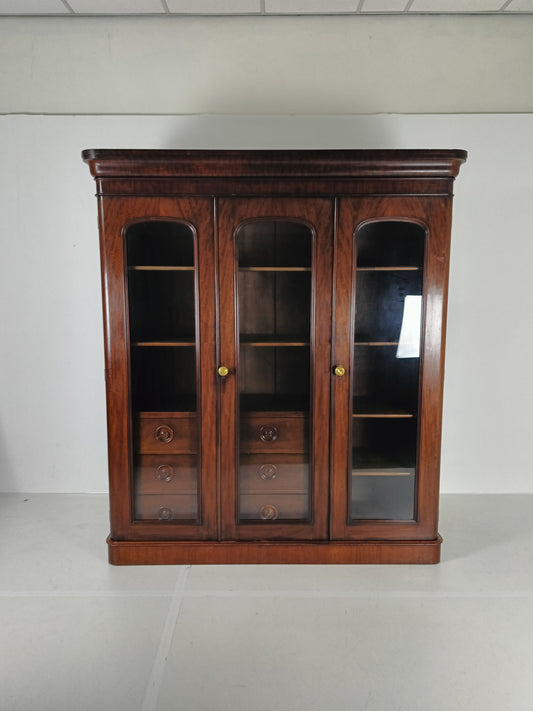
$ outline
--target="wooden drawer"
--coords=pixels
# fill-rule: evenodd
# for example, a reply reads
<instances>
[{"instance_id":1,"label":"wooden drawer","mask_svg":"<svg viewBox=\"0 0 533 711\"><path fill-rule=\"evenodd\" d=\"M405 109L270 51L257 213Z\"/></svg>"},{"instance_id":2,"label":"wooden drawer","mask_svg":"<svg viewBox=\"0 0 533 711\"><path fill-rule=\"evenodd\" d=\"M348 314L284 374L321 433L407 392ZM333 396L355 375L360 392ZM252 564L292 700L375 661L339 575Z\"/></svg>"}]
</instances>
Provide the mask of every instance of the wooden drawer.
<instances>
[{"instance_id":1,"label":"wooden drawer","mask_svg":"<svg viewBox=\"0 0 533 711\"><path fill-rule=\"evenodd\" d=\"M241 494L290 492L303 494L307 493L309 484L309 464L305 455L299 454L276 454L272 455L262 454L254 454L241 456L240 467L239 488Z\"/></svg>"},{"instance_id":2,"label":"wooden drawer","mask_svg":"<svg viewBox=\"0 0 533 711\"><path fill-rule=\"evenodd\" d=\"M174 413L170 415L163 413L141 413L134 423L134 447L135 451L146 454L193 453L197 452L197 419L195 413Z\"/></svg>"},{"instance_id":3,"label":"wooden drawer","mask_svg":"<svg viewBox=\"0 0 533 711\"><path fill-rule=\"evenodd\" d=\"M306 519L309 517L310 507L309 497L304 494L270 494L263 493L259 494L244 494L240 496L240 520L254 520L265 522L280 520L301 519Z\"/></svg>"},{"instance_id":4,"label":"wooden drawer","mask_svg":"<svg viewBox=\"0 0 533 711\"><path fill-rule=\"evenodd\" d=\"M290 415L283 413L274 413L245 414L241 417L240 440L240 448L242 453L267 452L273 452L302 453L308 451L308 418L301 414Z\"/></svg>"},{"instance_id":5,"label":"wooden drawer","mask_svg":"<svg viewBox=\"0 0 533 711\"><path fill-rule=\"evenodd\" d=\"M198 477L197 476L197 455L143 455L136 458L134 467L135 477L135 490L137 494L165 494L169 493L196 494Z\"/></svg>"},{"instance_id":6,"label":"wooden drawer","mask_svg":"<svg viewBox=\"0 0 533 711\"><path fill-rule=\"evenodd\" d=\"M197 496L194 494L144 494L135 496L135 518L138 520L154 520L158 521L187 520L196 519L198 510Z\"/></svg>"}]
</instances>

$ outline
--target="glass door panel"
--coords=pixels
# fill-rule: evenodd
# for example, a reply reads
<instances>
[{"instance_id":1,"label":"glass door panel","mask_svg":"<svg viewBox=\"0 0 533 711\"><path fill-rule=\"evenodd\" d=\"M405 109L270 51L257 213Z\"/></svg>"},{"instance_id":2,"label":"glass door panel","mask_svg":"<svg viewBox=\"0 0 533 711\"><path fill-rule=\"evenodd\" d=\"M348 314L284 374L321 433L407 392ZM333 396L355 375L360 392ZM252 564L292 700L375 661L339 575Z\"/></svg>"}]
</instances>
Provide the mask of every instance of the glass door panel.
<instances>
[{"instance_id":1,"label":"glass door panel","mask_svg":"<svg viewBox=\"0 0 533 711\"><path fill-rule=\"evenodd\" d=\"M237 518L239 522L309 521L311 515L309 426L311 379L310 333L312 315L312 267L313 235L308 226L297 222L269 220L248 222L240 227L236 233L238 324L238 390L240 421Z\"/></svg>"},{"instance_id":2,"label":"glass door panel","mask_svg":"<svg viewBox=\"0 0 533 711\"><path fill-rule=\"evenodd\" d=\"M134 519L141 521L168 521L194 523L199 517L199 501L197 397L197 264L195 233L189 224L171 220L151 220L132 224L125 234L129 318L131 392L134 436L133 449L133 481Z\"/></svg>"},{"instance_id":3,"label":"glass door panel","mask_svg":"<svg viewBox=\"0 0 533 711\"><path fill-rule=\"evenodd\" d=\"M413 520L415 515L415 500L419 390L419 375L425 230L413 222L388 220L370 222L360 227L354 234L355 274L355 295L351 440L352 446L348 521L354 523L361 520Z\"/></svg>"}]
</instances>

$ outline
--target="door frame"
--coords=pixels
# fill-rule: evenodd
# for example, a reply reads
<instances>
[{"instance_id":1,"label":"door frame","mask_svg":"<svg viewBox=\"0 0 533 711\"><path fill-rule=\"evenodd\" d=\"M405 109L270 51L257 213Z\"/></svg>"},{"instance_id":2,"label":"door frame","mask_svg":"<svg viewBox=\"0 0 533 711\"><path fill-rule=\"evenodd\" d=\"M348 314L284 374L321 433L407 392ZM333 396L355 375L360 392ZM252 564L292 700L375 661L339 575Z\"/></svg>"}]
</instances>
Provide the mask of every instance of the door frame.
<instances>
[{"instance_id":1,"label":"door frame","mask_svg":"<svg viewBox=\"0 0 533 711\"><path fill-rule=\"evenodd\" d=\"M222 540L327 540L329 512L329 463L330 349L331 297L333 226L333 199L289 198L222 198L217 201L217 237L219 248L218 278L219 290L219 363L229 368L229 376L219 379L220 404L219 431L220 457L220 536ZM237 522L239 452L238 341L237 325L238 321L236 253L236 233L239 225L255 220L297 221L310 226L313 236L313 266L310 344L311 362L310 453L310 477L311 515L309 521Z\"/></svg>"},{"instance_id":2,"label":"door frame","mask_svg":"<svg viewBox=\"0 0 533 711\"><path fill-rule=\"evenodd\" d=\"M397 196L377 197L339 198L337 205L337 228L335 237L334 284L333 363L348 363L346 377L334 379L332 390L331 495L330 536L332 540L434 540L437 536L441 429L442 423L442 397L444 373L444 350L452 199L446 196L424 197ZM426 228L426 238L422 294L423 308L419 380L418 435L415 487L414 518L408 521L378 520L351 521L348 514L351 470L351 425L353 374L353 330L356 280L354 250L356 231L363 223L374 220L411 221Z\"/></svg>"},{"instance_id":3,"label":"door frame","mask_svg":"<svg viewBox=\"0 0 533 711\"><path fill-rule=\"evenodd\" d=\"M213 224L213 199L207 198L99 197L103 298L108 439L108 452L111 518L111 540L208 540L217 538L216 465L216 414L212 406L216 385L213 369L215 358L215 270ZM197 311L196 361L197 365L198 475L199 516L197 522L135 520L134 515L133 449L133 416L129 392L131 377L127 271L125 235L129 225L139 222L165 219L187 223L194 229L197 272L195 284Z\"/></svg>"}]
</instances>

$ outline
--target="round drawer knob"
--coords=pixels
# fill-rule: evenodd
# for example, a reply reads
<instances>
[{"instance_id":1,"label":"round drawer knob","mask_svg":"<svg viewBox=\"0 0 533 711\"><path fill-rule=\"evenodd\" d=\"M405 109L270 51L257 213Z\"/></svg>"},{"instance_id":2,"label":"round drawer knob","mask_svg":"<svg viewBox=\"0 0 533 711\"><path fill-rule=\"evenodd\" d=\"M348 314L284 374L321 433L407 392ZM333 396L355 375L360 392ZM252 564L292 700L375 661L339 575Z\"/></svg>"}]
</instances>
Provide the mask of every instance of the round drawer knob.
<instances>
[{"instance_id":1,"label":"round drawer knob","mask_svg":"<svg viewBox=\"0 0 533 711\"><path fill-rule=\"evenodd\" d=\"M260 511L260 516L262 520L275 520L278 516L278 512L275 506L271 505L264 505Z\"/></svg>"},{"instance_id":2,"label":"round drawer knob","mask_svg":"<svg viewBox=\"0 0 533 711\"><path fill-rule=\"evenodd\" d=\"M277 466L270 464L263 464L258 469L258 474L261 479L266 480L274 480L277 476Z\"/></svg>"},{"instance_id":3,"label":"round drawer knob","mask_svg":"<svg viewBox=\"0 0 533 711\"><path fill-rule=\"evenodd\" d=\"M157 467L155 471L155 476L159 481L166 482L171 482L174 478L175 474L172 466L164 464Z\"/></svg>"},{"instance_id":4,"label":"round drawer knob","mask_svg":"<svg viewBox=\"0 0 533 711\"><path fill-rule=\"evenodd\" d=\"M166 425L162 425L157 428L154 435L156 440L163 443L168 443L172 441L174 436L174 432L172 428Z\"/></svg>"},{"instance_id":5,"label":"round drawer knob","mask_svg":"<svg viewBox=\"0 0 533 711\"><path fill-rule=\"evenodd\" d=\"M346 372L344 366L340 365L339 365L334 368L334 372L336 376L340 377L344 376L345 372Z\"/></svg>"},{"instance_id":6,"label":"round drawer knob","mask_svg":"<svg viewBox=\"0 0 533 711\"><path fill-rule=\"evenodd\" d=\"M219 376L224 377L226 377L229 373L229 368L225 366L221 366L218 368L218 372Z\"/></svg>"},{"instance_id":7,"label":"round drawer knob","mask_svg":"<svg viewBox=\"0 0 533 711\"><path fill-rule=\"evenodd\" d=\"M161 520L168 520L172 519L173 513L171 509L167 507L161 507L158 512L158 519Z\"/></svg>"},{"instance_id":8,"label":"round drawer knob","mask_svg":"<svg viewBox=\"0 0 533 711\"><path fill-rule=\"evenodd\" d=\"M264 442L273 442L277 440L278 436L278 430L276 426L270 425L262 425L259 429L259 438Z\"/></svg>"}]
</instances>

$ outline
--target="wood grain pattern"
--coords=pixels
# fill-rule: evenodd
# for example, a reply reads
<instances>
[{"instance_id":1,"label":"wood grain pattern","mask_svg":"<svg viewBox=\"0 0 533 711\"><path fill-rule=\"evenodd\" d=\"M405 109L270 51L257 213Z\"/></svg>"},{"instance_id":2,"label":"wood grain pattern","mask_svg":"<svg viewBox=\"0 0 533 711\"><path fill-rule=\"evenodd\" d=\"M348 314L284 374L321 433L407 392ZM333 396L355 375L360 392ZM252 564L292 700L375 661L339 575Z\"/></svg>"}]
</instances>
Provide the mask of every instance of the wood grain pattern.
<instances>
[{"instance_id":1,"label":"wood grain pattern","mask_svg":"<svg viewBox=\"0 0 533 711\"><path fill-rule=\"evenodd\" d=\"M459 150L343 151L202 151L86 150L82 155L96 181L99 214L106 368L111 524L108 553L113 564L271 563L434 563L439 561L441 540L437 533L445 326L453 182L467 153ZM393 316L387 333L373 330L371 289L360 313L358 339L354 338L356 280L380 279L397 272L413 283L423 274L423 326L418 408L372 398L372 386L361 389L354 405L353 365L373 379L374 359L386 361L399 341ZM413 520L351 520L349 509L352 467L352 425L396 428L388 454L394 472L404 436L417 438L417 456L406 469L416 471ZM423 270L412 254L404 263L392 237L382 260L354 262L354 236L358 226L375 220L409 221L421 226L427 235ZM136 246L143 259L128 265L124 238L129 225L160 220L177 221L194 235L194 260L150 259L141 233ZM166 403L157 367L174 363L174 386L185 392L179 407L136 407L130 382L133 362L151 366L158 395L153 402ZM306 224L313 235L312 263L291 258L290 251L279 261L268 261L269 221ZM252 224L264 235L265 253L263 261L245 260L238 276L235 233L242 224ZM256 322L242 311L244 357L240 355L238 332L239 298L256 302L264 332L255 332ZM261 383L261 377L275 361L288 369L287 394L280 398L273 383ZM183 466L182 485L151 478L164 458L163 467ZM128 275L140 303L132 337L129 325ZM245 510L257 509L274 520L237 520L238 500L242 492ZM152 329L152 312L162 302L179 315L167 329L162 308ZM177 425L171 440L154 439L154 421L164 427ZM277 438L258 441L255 430L262 424L278 428ZM286 481L270 488L273 465L286 474ZM378 481L382 473L371 467L356 479ZM274 519L286 505L287 517L305 515L310 504L309 519ZM150 401L150 381L146 381L141 400ZM240 367L245 389L241 399L237 387ZM194 286L174 290L182 277ZM192 372L196 373L189 394L185 385ZM229 369L225 377L216 374L221 364ZM305 297L306 283L311 285L310 306ZM257 479L257 472L263 465L266 479ZM194 325L186 319L194 309Z\"/></svg>"},{"instance_id":2,"label":"wood grain pattern","mask_svg":"<svg viewBox=\"0 0 533 711\"><path fill-rule=\"evenodd\" d=\"M110 562L116 565L181 564L362 564L437 564L440 560L441 536L433 540L423 541L371 541L277 542L240 542L225 541L210 543L156 541L115 541L108 539Z\"/></svg>"},{"instance_id":3,"label":"wood grain pattern","mask_svg":"<svg viewBox=\"0 0 533 711\"><path fill-rule=\"evenodd\" d=\"M222 199L218 203L219 270L218 278L220 298L219 309L220 360L229 367L232 376L221 383L220 406L221 410L220 429L221 532L222 539L241 540L263 538L270 539L324 539L327 535L328 499L319 493L328 488L329 396L332 230L332 201L297 199L255 200ZM308 423L312 437L309 441L312 466L310 481L311 513L309 522L265 524L258 522L238 522L237 508L239 499L238 480L239 463L238 454L241 445L247 451L263 451L272 445L272 450L302 452L302 432L295 441L292 425L289 429L277 413L267 413L263 419L257 414L243 418L244 435L242 445L238 441L240 416L237 379L235 375L239 370L238 312L236 234L238 227L252 220L292 220L309 226L313 236L313 269L310 337L311 347L311 377L310 388L311 418ZM261 441L254 434L254 428L278 423L281 437L270 443ZM301 433L301 415L294 420Z\"/></svg>"}]
</instances>

